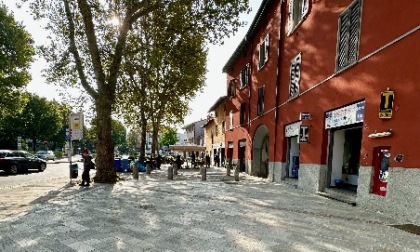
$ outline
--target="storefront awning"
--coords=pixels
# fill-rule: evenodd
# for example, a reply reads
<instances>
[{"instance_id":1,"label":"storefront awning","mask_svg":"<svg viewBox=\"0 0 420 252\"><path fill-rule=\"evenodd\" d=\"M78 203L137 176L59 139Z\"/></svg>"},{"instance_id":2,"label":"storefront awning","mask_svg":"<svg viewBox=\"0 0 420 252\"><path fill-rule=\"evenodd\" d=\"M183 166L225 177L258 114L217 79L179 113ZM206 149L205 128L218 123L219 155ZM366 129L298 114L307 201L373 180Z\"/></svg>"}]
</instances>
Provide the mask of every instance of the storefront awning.
<instances>
[{"instance_id":1,"label":"storefront awning","mask_svg":"<svg viewBox=\"0 0 420 252\"><path fill-rule=\"evenodd\" d=\"M206 147L204 146L197 145L193 144L181 144L177 145L171 145L169 146L170 150L177 151L205 151Z\"/></svg>"}]
</instances>

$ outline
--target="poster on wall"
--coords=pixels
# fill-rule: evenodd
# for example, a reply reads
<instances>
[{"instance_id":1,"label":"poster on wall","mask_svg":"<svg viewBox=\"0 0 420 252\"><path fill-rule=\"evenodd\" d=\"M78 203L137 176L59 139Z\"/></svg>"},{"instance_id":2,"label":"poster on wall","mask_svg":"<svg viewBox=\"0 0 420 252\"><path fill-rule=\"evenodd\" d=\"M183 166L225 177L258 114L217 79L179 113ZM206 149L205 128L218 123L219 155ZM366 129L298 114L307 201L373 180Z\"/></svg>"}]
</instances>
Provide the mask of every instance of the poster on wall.
<instances>
[{"instance_id":1,"label":"poster on wall","mask_svg":"<svg viewBox=\"0 0 420 252\"><path fill-rule=\"evenodd\" d=\"M355 103L338 109L326 112L325 117L325 128L327 129L339 127L353 124L363 122L364 119L365 101L360 101L362 102Z\"/></svg>"}]
</instances>

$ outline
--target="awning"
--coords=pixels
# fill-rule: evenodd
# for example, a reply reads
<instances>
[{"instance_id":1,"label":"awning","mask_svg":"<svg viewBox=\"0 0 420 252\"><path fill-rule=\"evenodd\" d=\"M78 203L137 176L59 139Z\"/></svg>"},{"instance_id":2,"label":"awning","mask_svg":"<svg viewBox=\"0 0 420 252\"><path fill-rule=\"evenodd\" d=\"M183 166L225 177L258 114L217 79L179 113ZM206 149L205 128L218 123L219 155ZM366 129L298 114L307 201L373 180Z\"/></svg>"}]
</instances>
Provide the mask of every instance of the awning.
<instances>
[{"instance_id":1,"label":"awning","mask_svg":"<svg viewBox=\"0 0 420 252\"><path fill-rule=\"evenodd\" d=\"M171 145L169 146L170 150L177 151L205 151L206 147L204 146L197 145L193 144L181 144L177 145Z\"/></svg>"}]
</instances>

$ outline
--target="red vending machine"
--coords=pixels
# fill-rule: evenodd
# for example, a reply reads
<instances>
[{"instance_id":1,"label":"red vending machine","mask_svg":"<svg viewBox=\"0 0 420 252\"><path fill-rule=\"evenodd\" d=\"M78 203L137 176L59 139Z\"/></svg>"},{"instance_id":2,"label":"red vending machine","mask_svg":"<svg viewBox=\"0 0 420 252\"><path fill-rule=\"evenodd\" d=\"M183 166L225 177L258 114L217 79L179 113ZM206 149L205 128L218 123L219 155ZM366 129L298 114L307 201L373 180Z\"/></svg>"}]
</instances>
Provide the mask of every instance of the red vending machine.
<instances>
[{"instance_id":1,"label":"red vending machine","mask_svg":"<svg viewBox=\"0 0 420 252\"><path fill-rule=\"evenodd\" d=\"M373 193L378 195L385 196L386 196L387 190L387 184L388 172L391 154L390 151L391 147L389 146L382 146L380 147L376 147L374 148L373 157L374 179L373 177Z\"/></svg>"}]
</instances>

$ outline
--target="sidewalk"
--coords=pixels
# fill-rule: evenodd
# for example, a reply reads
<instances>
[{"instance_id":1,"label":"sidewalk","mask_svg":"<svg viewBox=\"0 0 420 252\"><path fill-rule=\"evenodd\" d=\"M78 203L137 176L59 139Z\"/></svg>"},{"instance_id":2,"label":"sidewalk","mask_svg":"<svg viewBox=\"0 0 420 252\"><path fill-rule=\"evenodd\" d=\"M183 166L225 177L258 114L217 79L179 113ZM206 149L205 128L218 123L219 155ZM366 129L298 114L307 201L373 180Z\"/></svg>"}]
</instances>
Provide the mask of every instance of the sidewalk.
<instances>
[{"instance_id":1,"label":"sidewalk","mask_svg":"<svg viewBox=\"0 0 420 252\"><path fill-rule=\"evenodd\" d=\"M201 181L198 170L191 169L181 170L173 182L167 180L167 166L163 166L162 170L154 171L149 175L141 175L138 181L132 180L130 174L121 174L122 180L114 185L100 184L95 183L89 189L68 184L68 180L51 183L53 190L28 204L27 212L14 216L0 217L0 251L181 251L340 251L420 251L420 237L388 226L396 222L377 213L367 212L359 208L300 191L289 186L241 174L241 181L235 183L232 179L223 181L225 169L212 167L208 171L208 181Z\"/></svg>"}]
</instances>

